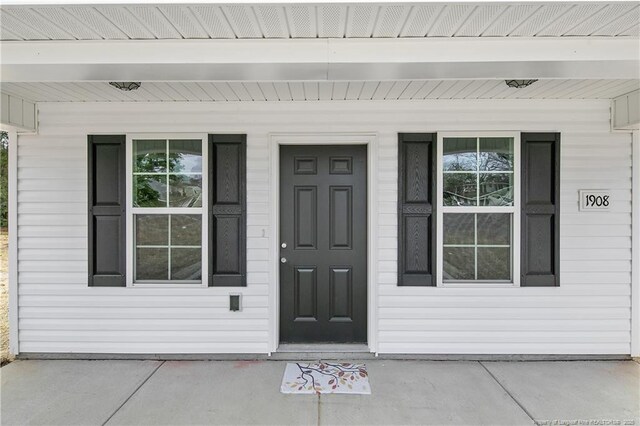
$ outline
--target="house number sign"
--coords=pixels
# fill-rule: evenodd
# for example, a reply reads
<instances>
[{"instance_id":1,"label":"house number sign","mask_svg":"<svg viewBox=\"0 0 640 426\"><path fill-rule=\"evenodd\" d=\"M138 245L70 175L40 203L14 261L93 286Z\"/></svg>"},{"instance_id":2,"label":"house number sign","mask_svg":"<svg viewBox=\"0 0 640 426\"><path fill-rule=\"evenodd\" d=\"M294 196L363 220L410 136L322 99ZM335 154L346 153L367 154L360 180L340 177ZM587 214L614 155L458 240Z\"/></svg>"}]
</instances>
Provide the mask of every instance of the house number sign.
<instances>
[{"instance_id":1,"label":"house number sign","mask_svg":"<svg viewBox=\"0 0 640 426\"><path fill-rule=\"evenodd\" d=\"M579 190L580 198L580 211L608 211L611 206L611 201L610 192L607 190Z\"/></svg>"}]
</instances>

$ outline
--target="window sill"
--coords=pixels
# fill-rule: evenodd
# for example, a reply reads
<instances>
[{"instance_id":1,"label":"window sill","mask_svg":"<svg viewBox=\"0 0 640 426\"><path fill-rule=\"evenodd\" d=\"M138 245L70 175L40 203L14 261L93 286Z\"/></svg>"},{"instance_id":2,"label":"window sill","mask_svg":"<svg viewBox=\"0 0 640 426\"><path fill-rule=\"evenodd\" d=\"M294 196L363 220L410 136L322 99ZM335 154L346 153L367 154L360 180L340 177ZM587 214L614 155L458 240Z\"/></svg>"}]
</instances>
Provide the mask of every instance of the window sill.
<instances>
[{"instance_id":1,"label":"window sill","mask_svg":"<svg viewBox=\"0 0 640 426\"><path fill-rule=\"evenodd\" d=\"M448 283L438 283L438 287L443 288L517 288L521 287L517 284L512 282L452 282Z\"/></svg>"},{"instance_id":2,"label":"window sill","mask_svg":"<svg viewBox=\"0 0 640 426\"><path fill-rule=\"evenodd\" d=\"M139 282L128 285L129 288L207 288L206 283L195 283L191 282L185 283L173 283L151 282Z\"/></svg>"}]
</instances>

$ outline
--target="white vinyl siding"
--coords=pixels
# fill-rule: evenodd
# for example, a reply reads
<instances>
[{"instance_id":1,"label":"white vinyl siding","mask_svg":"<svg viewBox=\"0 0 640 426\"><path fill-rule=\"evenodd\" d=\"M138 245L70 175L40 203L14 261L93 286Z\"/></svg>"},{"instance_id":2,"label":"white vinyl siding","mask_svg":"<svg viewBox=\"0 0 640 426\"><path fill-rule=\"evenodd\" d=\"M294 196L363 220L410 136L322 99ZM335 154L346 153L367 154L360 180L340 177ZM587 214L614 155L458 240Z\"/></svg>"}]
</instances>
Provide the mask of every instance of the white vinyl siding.
<instances>
[{"instance_id":1,"label":"white vinyl siding","mask_svg":"<svg viewBox=\"0 0 640 426\"><path fill-rule=\"evenodd\" d=\"M271 214L271 180L269 134L289 132L377 132L377 274L373 279L377 293L375 350L382 353L461 353L628 354L630 350L631 230L631 134L609 132L609 101L506 100L500 101L375 101L248 103L81 103L39 104L39 134L18 136L18 230L19 332L20 352L167 353L265 353L276 349L270 340L275 308L269 305L276 284L271 277L271 247L275 246ZM459 288L397 287L397 132L436 132L441 131L561 131L561 283L559 288ZM247 288L92 288L87 285L87 134L120 134L138 132L247 133ZM578 189L610 189L613 206L609 212L578 212ZM229 312L229 293L242 293L243 311Z\"/></svg>"}]
</instances>

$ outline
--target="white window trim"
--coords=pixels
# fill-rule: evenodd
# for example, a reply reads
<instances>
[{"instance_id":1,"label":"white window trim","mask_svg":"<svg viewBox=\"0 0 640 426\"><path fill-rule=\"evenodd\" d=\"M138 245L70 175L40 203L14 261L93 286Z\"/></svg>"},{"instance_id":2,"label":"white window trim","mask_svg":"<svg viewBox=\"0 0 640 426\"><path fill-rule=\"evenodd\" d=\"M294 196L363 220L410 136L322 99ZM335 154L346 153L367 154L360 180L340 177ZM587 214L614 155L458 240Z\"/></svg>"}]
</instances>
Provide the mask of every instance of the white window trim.
<instances>
[{"instance_id":1,"label":"white window trim","mask_svg":"<svg viewBox=\"0 0 640 426\"><path fill-rule=\"evenodd\" d=\"M491 287L520 287L520 253L521 239L520 235L521 215L520 203L521 199L521 186L520 182L521 164L521 145L519 132L507 132L503 131L491 132L484 131L472 132L441 132L437 133L436 186L436 195L437 245L437 287L457 287L468 288ZM443 157L443 139L454 137L509 137L514 139L514 168L513 172L514 192L514 207L465 207L465 213L513 213L512 234L512 272L513 278L512 282L473 281L465 282L443 282L443 215L446 209L443 205Z\"/></svg>"},{"instance_id":2,"label":"white window trim","mask_svg":"<svg viewBox=\"0 0 640 426\"><path fill-rule=\"evenodd\" d=\"M126 135L126 278L127 287L162 288L199 288L208 287L208 215L207 217L209 199L208 194L208 135L204 133L132 133ZM134 282L134 267L135 247L132 196L133 172L133 139L202 139L202 208L163 208L162 214L200 214L202 218L202 241L201 245L202 273L202 282L196 282L147 281L141 282ZM138 214L149 212L158 213L158 209L150 208L135 208Z\"/></svg>"}]
</instances>

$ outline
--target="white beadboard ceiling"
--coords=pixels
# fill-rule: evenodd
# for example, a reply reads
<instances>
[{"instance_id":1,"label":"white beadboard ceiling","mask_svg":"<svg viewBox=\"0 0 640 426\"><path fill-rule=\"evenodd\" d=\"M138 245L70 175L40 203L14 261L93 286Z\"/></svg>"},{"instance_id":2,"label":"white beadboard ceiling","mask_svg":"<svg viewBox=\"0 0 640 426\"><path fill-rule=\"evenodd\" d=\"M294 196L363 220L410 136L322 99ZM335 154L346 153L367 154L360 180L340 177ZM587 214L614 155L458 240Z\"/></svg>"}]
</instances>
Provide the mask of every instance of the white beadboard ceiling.
<instances>
[{"instance_id":1,"label":"white beadboard ceiling","mask_svg":"<svg viewBox=\"0 0 640 426\"><path fill-rule=\"evenodd\" d=\"M142 39L331 38L464 37L626 36L636 37L640 35L640 4L635 2L599 2L429 3L288 4L284 5L266 4L122 5L0 6L0 39L5 40L63 40Z\"/></svg>"},{"instance_id":2,"label":"white beadboard ceiling","mask_svg":"<svg viewBox=\"0 0 640 426\"><path fill-rule=\"evenodd\" d=\"M466 99L609 99L640 88L640 79L628 80L541 80L526 88L516 89L508 87L503 80L424 80L402 81L256 82L143 82L141 88L135 91L125 92L116 89L105 82L51 83L2 83L2 92L36 102L136 101L140 102L175 101L307 101L330 100Z\"/></svg>"}]
</instances>

